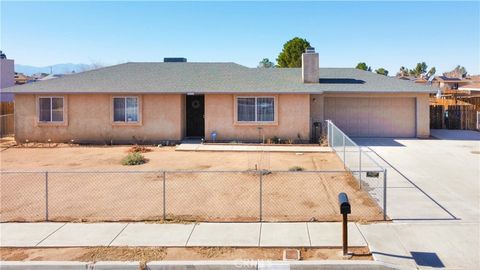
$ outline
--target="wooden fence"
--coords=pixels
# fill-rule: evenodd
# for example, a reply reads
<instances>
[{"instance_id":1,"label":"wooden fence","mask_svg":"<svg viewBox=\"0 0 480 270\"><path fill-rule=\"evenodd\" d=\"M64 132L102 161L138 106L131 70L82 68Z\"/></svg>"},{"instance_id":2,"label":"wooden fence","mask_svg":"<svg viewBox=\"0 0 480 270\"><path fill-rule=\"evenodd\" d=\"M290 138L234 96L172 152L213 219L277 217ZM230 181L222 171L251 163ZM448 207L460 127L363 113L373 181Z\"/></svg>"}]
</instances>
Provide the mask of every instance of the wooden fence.
<instances>
[{"instance_id":1,"label":"wooden fence","mask_svg":"<svg viewBox=\"0 0 480 270\"><path fill-rule=\"evenodd\" d=\"M0 115L13 114L14 112L14 103L12 102L0 102Z\"/></svg>"},{"instance_id":2,"label":"wooden fence","mask_svg":"<svg viewBox=\"0 0 480 270\"><path fill-rule=\"evenodd\" d=\"M0 102L0 137L11 136L13 136L14 132L14 103L12 102Z\"/></svg>"},{"instance_id":3,"label":"wooden fence","mask_svg":"<svg viewBox=\"0 0 480 270\"><path fill-rule=\"evenodd\" d=\"M476 110L479 111L480 111L480 96L471 96L467 97L459 97L458 100L464 102L468 103L475 106Z\"/></svg>"},{"instance_id":4,"label":"wooden fence","mask_svg":"<svg viewBox=\"0 0 480 270\"><path fill-rule=\"evenodd\" d=\"M14 115L12 114L8 114L4 115L1 115L0 118L0 137L13 136L14 132Z\"/></svg>"},{"instance_id":5,"label":"wooden fence","mask_svg":"<svg viewBox=\"0 0 480 270\"><path fill-rule=\"evenodd\" d=\"M446 99L430 98L430 105L440 105L444 106L457 105L471 105L471 104L463 100L455 99Z\"/></svg>"},{"instance_id":6,"label":"wooden fence","mask_svg":"<svg viewBox=\"0 0 480 270\"><path fill-rule=\"evenodd\" d=\"M430 128L433 129L441 129L445 128L444 111L444 106L442 105L430 105Z\"/></svg>"},{"instance_id":7,"label":"wooden fence","mask_svg":"<svg viewBox=\"0 0 480 270\"><path fill-rule=\"evenodd\" d=\"M477 129L477 114L476 109L474 105L450 105L446 106L440 105L430 105L430 128L435 129L441 129L445 128L450 129L475 130Z\"/></svg>"}]
</instances>

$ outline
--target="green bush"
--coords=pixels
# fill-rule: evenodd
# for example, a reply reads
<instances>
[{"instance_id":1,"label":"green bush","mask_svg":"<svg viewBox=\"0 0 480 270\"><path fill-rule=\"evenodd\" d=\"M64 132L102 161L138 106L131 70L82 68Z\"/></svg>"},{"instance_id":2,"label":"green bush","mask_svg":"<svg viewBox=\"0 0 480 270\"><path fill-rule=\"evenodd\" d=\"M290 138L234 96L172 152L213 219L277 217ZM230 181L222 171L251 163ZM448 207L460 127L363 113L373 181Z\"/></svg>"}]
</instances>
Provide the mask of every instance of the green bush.
<instances>
[{"instance_id":1,"label":"green bush","mask_svg":"<svg viewBox=\"0 0 480 270\"><path fill-rule=\"evenodd\" d=\"M146 161L145 157L139 152L132 152L134 153L130 153L122 160L122 164L125 165L140 165L145 163Z\"/></svg>"},{"instance_id":2,"label":"green bush","mask_svg":"<svg viewBox=\"0 0 480 270\"><path fill-rule=\"evenodd\" d=\"M292 166L294 167L290 167L289 170L290 171L304 171L304 168L299 166Z\"/></svg>"}]
</instances>

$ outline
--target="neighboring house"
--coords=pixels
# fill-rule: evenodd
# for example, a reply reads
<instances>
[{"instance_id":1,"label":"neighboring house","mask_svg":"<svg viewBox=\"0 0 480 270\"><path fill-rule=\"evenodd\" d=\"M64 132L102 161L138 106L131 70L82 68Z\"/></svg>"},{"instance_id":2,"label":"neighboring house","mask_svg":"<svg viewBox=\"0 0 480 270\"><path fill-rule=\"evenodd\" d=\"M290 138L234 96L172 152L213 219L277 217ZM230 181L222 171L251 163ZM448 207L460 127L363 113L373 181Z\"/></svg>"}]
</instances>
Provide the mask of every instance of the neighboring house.
<instances>
[{"instance_id":1,"label":"neighboring house","mask_svg":"<svg viewBox=\"0 0 480 270\"><path fill-rule=\"evenodd\" d=\"M28 83L35 81L33 78L22 73L15 72L14 80L16 85L20 85Z\"/></svg>"},{"instance_id":2,"label":"neighboring house","mask_svg":"<svg viewBox=\"0 0 480 270\"><path fill-rule=\"evenodd\" d=\"M68 74L48 74L48 75L40 79L37 80L40 81L44 81L53 79L60 78L67 75Z\"/></svg>"},{"instance_id":3,"label":"neighboring house","mask_svg":"<svg viewBox=\"0 0 480 270\"><path fill-rule=\"evenodd\" d=\"M13 94L4 93L4 89L11 86L15 85L14 60L10 59L6 59L6 55L5 58L0 58L0 73L1 71L0 78L0 101L7 102L12 102L14 97L13 98Z\"/></svg>"},{"instance_id":4,"label":"neighboring house","mask_svg":"<svg viewBox=\"0 0 480 270\"><path fill-rule=\"evenodd\" d=\"M49 75L48 73L36 73L31 75L32 80L36 81L40 80L45 77Z\"/></svg>"},{"instance_id":5,"label":"neighboring house","mask_svg":"<svg viewBox=\"0 0 480 270\"><path fill-rule=\"evenodd\" d=\"M458 77L437 76L432 80L432 85L439 88L444 92L448 92L450 90L458 90L460 86L461 87L470 83L470 82L471 81L461 77Z\"/></svg>"},{"instance_id":6,"label":"neighboring house","mask_svg":"<svg viewBox=\"0 0 480 270\"><path fill-rule=\"evenodd\" d=\"M470 75L466 78L472 81L473 82L480 82L480 75Z\"/></svg>"},{"instance_id":7,"label":"neighboring house","mask_svg":"<svg viewBox=\"0 0 480 270\"><path fill-rule=\"evenodd\" d=\"M273 68L269 69L249 68L233 63L190 63L186 62L140 63L128 63L75 74L52 80L11 87L10 92L15 93L16 102L15 119L15 134L17 141L48 141L68 141L100 143L115 143L179 141L187 137L203 137L210 141L214 132L218 141L257 141L263 137L268 138L275 137L303 141L310 140L315 123L330 119L349 135L369 137L429 137L429 94L437 92L434 88L352 68L319 68L319 54L311 50L302 55L302 68Z\"/></svg>"},{"instance_id":8,"label":"neighboring house","mask_svg":"<svg viewBox=\"0 0 480 270\"><path fill-rule=\"evenodd\" d=\"M428 78L423 77L407 76L395 76L395 78L402 80L412 81L413 82L421 84L427 84L429 82Z\"/></svg>"},{"instance_id":9,"label":"neighboring house","mask_svg":"<svg viewBox=\"0 0 480 270\"><path fill-rule=\"evenodd\" d=\"M471 96L480 96L480 82L475 82L468 84L464 86L458 88L458 90L459 90L466 93Z\"/></svg>"}]
</instances>

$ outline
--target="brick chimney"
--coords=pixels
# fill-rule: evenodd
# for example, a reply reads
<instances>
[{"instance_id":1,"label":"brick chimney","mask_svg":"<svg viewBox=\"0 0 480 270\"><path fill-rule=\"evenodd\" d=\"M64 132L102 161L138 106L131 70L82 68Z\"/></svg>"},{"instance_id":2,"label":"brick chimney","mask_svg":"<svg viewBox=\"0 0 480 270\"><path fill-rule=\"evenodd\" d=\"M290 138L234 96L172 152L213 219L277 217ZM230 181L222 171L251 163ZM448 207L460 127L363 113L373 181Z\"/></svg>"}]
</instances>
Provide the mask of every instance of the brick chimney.
<instances>
[{"instance_id":1,"label":"brick chimney","mask_svg":"<svg viewBox=\"0 0 480 270\"><path fill-rule=\"evenodd\" d=\"M315 48L311 47L308 47L305 52L305 53L302 54L302 78L304 83L319 83L319 54L315 52Z\"/></svg>"}]
</instances>

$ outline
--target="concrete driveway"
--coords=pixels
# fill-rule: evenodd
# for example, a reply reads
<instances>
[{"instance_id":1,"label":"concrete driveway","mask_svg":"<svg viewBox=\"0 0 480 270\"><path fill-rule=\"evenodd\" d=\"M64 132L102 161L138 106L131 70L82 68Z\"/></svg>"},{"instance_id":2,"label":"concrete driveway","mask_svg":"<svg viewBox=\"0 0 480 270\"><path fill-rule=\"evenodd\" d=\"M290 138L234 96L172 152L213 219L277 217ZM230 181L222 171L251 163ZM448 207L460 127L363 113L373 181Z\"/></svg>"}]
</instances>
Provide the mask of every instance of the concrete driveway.
<instances>
[{"instance_id":1,"label":"concrete driveway","mask_svg":"<svg viewBox=\"0 0 480 270\"><path fill-rule=\"evenodd\" d=\"M480 132L447 130L432 130L432 135L439 139L402 139L380 138L356 139L357 143L364 146L364 151L369 151L371 156L388 169L388 192L387 211L389 216L395 221L404 220L458 220L464 222L478 222L479 218L480 145Z\"/></svg>"},{"instance_id":2,"label":"concrete driveway","mask_svg":"<svg viewBox=\"0 0 480 270\"><path fill-rule=\"evenodd\" d=\"M480 237L480 133L472 131L446 130L432 130L431 134L436 138L426 139L400 139L380 138L356 139L357 143L364 146L365 151L371 151L371 156L388 169L387 212L394 222L390 224L361 225L361 229L377 260L398 264L411 268L479 269Z\"/></svg>"}]
</instances>

